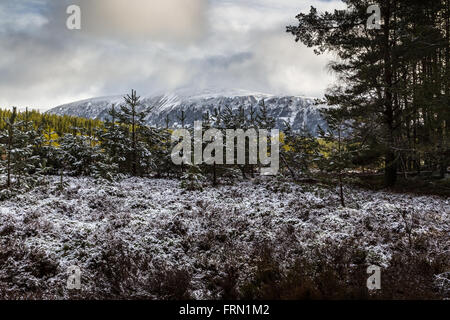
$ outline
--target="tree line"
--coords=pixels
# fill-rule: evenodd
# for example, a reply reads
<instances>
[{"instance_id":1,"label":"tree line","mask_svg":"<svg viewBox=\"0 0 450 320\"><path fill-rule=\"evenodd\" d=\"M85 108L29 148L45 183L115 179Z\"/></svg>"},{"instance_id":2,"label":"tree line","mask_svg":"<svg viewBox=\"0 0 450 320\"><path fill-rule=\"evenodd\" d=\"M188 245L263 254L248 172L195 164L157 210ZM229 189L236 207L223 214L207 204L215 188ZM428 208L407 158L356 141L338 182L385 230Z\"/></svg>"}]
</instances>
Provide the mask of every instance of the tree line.
<instances>
[{"instance_id":1,"label":"tree line","mask_svg":"<svg viewBox=\"0 0 450 320\"><path fill-rule=\"evenodd\" d=\"M334 108L330 109L329 116L334 124L334 132L346 131L346 135L341 136L351 144L341 145L340 163L357 161L370 165L382 160L386 186L395 186L399 171L406 176L412 173L419 174L423 171L436 172L443 178L446 174L450 156L449 134L450 104L450 47L449 43L450 29L450 0L423 1L419 0L378 0L381 11L381 29L370 29L366 27L368 16L367 9L373 1L346 0L347 9L321 13L312 7L309 13L302 13L297 16L299 25L287 27L287 31L295 36L295 40L313 48L318 55L329 51L339 58L329 66L337 74L339 81L326 95L325 102Z\"/></svg>"},{"instance_id":2,"label":"tree line","mask_svg":"<svg viewBox=\"0 0 450 320\"><path fill-rule=\"evenodd\" d=\"M0 171L4 180L3 190L21 190L33 187L42 182L47 175L60 175L60 188L64 188L64 176L89 176L111 180L124 176L155 177L169 176L180 177L185 181L187 188L195 180L201 180L209 175L213 184L217 184L218 178L233 179L238 175L245 177L256 174L253 166L184 165L176 167L172 162L171 153L176 141L171 140L172 129L151 127L147 125L145 120L152 108L141 111L140 98L133 89L130 94L124 97L124 104L111 107L106 121L92 120L82 118L44 114L34 111L0 110L0 137L1 159ZM244 109L234 110L227 106L218 106L212 114L207 113L203 115L204 129L215 127L222 130L231 129L265 128L269 129L275 127L275 120L269 117L267 108L263 101L259 109L252 110L250 115L244 115ZM181 111L179 118L184 127L185 112Z\"/></svg>"}]
</instances>

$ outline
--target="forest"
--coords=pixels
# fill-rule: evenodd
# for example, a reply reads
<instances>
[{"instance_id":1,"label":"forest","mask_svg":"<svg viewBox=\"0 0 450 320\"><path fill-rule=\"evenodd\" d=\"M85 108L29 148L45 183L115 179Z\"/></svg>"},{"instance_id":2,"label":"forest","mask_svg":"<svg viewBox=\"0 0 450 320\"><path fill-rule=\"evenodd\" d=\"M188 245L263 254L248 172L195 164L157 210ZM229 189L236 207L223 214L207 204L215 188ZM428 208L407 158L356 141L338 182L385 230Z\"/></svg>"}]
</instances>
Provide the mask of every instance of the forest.
<instances>
[{"instance_id":1,"label":"forest","mask_svg":"<svg viewBox=\"0 0 450 320\"><path fill-rule=\"evenodd\" d=\"M342 184L350 172L384 172L383 186L394 187L400 177L404 186L411 179L416 179L423 188L448 190L448 186L434 183L432 178L445 179L449 165L450 153L448 122L450 118L449 14L448 1L434 1L430 4L415 0L401 1L380 1L382 24L380 29L365 29L367 1L347 1L350 10L319 14L313 7L310 13L297 15L299 26L287 26L287 32L319 54L330 52L340 58L329 66L340 80L326 95L323 102L330 106L324 115L331 129L321 133L320 139L314 139L306 132L293 132L287 124L284 131L282 162L283 170L296 179L313 171L328 172ZM106 176L116 173L138 176L184 173L188 168L177 169L172 167L167 156L170 148L169 128L147 128L143 120L147 114L136 112L140 99L133 90L125 99L124 104L111 111L109 122L55 116L34 111L15 114L8 111L1 111L2 146L8 179L5 184L11 188L11 176L18 177L17 184L31 173L65 171L73 175L89 175ZM260 108L245 114L240 110L232 110L225 105L217 107L215 114L205 114L203 120L208 126L223 129L273 128L274 120L268 119L263 100ZM191 172L204 172L207 176L212 172L214 185L219 174L229 175L238 170L244 176L254 174L254 166L221 168L215 167L189 168ZM182 111L178 119L183 125L185 116Z\"/></svg>"},{"instance_id":2,"label":"forest","mask_svg":"<svg viewBox=\"0 0 450 320\"><path fill-rule=\"evenodd\" d=\"M340 59L329 66L338 75L340 81L326 96L326 102L330 105L338 105L332 122L339 130L351 130L351 135L356 137L361 147L366 147L369 152L362 154L360 161L371 163L381 154L385 175L385 185L390 186L395 185L400 170L406 178L409 172L420 173L427 170L429 174L438 171L441 178L445 176L448 167L449 151L449 130L448 126L450 107L449 93L450 95L449 1L435 1L426 3L421 1L380 1L382 26L378 29L370 29L364 27L368 5L367 1L346 1L349 10L330 13L319 13L313 7L309 14L298 14L299 26L287 26L287 31L293 35L295 39L312 48L318 54L331 51Z\"/></svg>"},{"instance_id":3,"label":"forest","mask_svg":"<svg viewBox=\"0 0 450 320\"><path fill-rule=\"evenodd\" d=\"M171 137L174 128L147 126L145 120L151 110L140 108L140 97L134 89L124 97L123 103L112 107L106 121L54 115L33 110L0 109L0 298L149 299L414 299L448 299L450 295L450 175L450 0L380 0L381 28L366 28L368 1L346 0L347 9L321 13L314 8L297 16L298 25L287 26L286 33L318 54L331 53L337 58L329 66L339 80L316 105L326 104L322 111L329 128L319 128L319 136L293 129L286 123L278 138L280 143L280 169L277 177L260 176L261 163L241 165L173 164L170 155L176 143ZM218 104L213 112L203 114L203 129L216 128L225 134L227 129L273 129L275 123L262 99L250 112ZM83 270L83 291L72 291L61 285L67 277L66 269L75 264ZM366 288L367 268L370 264L382 267L382 290L371 291ZM185 114L181 111L177 119L183 128L194 130L184 124Z\"/></svg>"}]
</instances>

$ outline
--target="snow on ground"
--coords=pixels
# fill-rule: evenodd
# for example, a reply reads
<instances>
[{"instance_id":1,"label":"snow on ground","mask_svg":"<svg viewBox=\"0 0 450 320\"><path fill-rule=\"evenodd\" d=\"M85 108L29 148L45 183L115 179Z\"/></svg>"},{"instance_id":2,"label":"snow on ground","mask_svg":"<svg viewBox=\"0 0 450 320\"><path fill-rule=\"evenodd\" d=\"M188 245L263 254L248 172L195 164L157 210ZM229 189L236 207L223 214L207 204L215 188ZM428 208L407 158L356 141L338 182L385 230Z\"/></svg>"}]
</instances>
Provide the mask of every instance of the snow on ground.
<instances>
[{"instance_id":1,"label":"snow on ground","mask_svg":"<svg viewBox=\"0 0 450 320\"><path fill-rule=\"evenodd\" d=\"M66 298L67 267L75 265L82 269L84 285L89 286L94 275L89 272L99 260L107 243L118 240L130 252L149 255L153 266L163 265L188 270L193 276L194 297L201 299L210 297L203 280L209 269L220 269L227 259L233 259L244 273L251 274L248 264L255 246L260 243L271 243L286 264L300 256L309 254L326 243L346 244L351 239L354 246L365 251L365 265L376 264L382 267L388 267L393 252L404 250L410 245L409 239L427 239L427 256L450 254L450 200L436 197L394 194L353 189L346 189L348 208L341 207L335 190L309 185L301 185L275 180L254 180L197 191L187 191L179 187L179 181L129 178L116 183L101 183L89 178L67 178L68 185L62 193L54 187L45 186L0 203L0 244L5 245L15 239L30 250L38 249L56 262L56 272L43 280L28 271L19 258L8 264L10 271L0 270L0 282L14 274L14 280L8 280L22 287L24 282L44 283L46 297ZM57 177L50 185L57 185Z\"/></svg>"}]
</instances>

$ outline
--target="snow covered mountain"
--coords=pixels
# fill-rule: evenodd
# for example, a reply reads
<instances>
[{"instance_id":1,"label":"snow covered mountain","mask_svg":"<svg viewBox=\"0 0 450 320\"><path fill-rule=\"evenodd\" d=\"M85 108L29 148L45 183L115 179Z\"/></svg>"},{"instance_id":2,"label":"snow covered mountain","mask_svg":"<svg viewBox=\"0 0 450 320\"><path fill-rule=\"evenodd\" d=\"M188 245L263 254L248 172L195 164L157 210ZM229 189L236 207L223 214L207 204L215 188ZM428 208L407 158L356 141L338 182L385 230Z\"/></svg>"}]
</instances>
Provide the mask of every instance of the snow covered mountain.
<instances>
[{"instance_id":1,"label":"snow covered mountain","mask_svg":"<svg viewBox=\"0 0 450 320\"><path fill-rule=\"evenodd\" d=\"M270 115L276 119L277 128L284 129L284 121L288 121L295 130L305 129L316 136L319 125L326 130L326 124L320 114L321 106L314 105L314 98L310 98L298 96L279 96L256 92L251 92L243 90L217 91L206 91L196 92L180 90L172 93L141 96L141 109L152 109L146 119L147 123L152 126L165 127L168 115L170 127L180 127L180 111L185 111L186 118L185 125L192 125L195 120L201 120L203 114L208 111L212 113L215 108L222 108L226 106L236 109L242 106L247 115L251 107L257 109L263 99ZM108 111L114 103L117 107L124 103L123 95L117 96L103 97L90 99L59 106L48 111L50 113L60 115L69 115L88 118L104 120L108 117Z\"/></svg>"}]
</instances>

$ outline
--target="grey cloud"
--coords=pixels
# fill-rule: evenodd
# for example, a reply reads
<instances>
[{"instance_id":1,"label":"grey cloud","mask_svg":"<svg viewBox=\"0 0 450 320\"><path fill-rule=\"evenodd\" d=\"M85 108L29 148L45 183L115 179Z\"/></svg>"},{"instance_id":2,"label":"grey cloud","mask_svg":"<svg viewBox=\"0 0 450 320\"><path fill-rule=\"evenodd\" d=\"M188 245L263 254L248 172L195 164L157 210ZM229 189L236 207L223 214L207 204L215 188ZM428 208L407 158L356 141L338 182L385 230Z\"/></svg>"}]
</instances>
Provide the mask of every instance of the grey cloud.
<instances>
[{"instance_id":1,"label":"grey cloud","mask_svg":"<svg viewBox=\"0 0 450 320\"><path fill-rule=\"evenodd\" d=\"M317 57L308 49L296 44L290 36L285 33L285 25L295 23L294 16L302 9L316 4L331 7L338 2L300 1L296 10L296 1L286 0L285 7L283 1L261 0L261 6L257 2L241 1L197 1L198 5L186 19L175 19L179 22L172 26L174 15L160 13L173 10L169 6L159 11L161 16L168 19L157 19L148 24L140 20L134 25L129 25L129 11L119 5L125 12L116 18L121 21L111 29L86 29L81 32L66 30L65 25L67 3L80 3L86 9L85 4L94 0L14 0L7 0L0 3L0 56L0 106L14 105L50 108L59 104L96 96L125 93L132 87L139 90L144 95L156 91L172 90L178 87L215 88L231 89L238 88L276 93L299 94L321 96L333 78L325 69L330 57ZM13 13L13 17L23 20L17 25L14 19L2 20L3 15ZM96 0L100 4L111 0ZM163 0L147 1L156 4ZM187 2L192 0L171 0ZM121 24L128 27L122 30Z\"/></svg>"}]
</instances>

